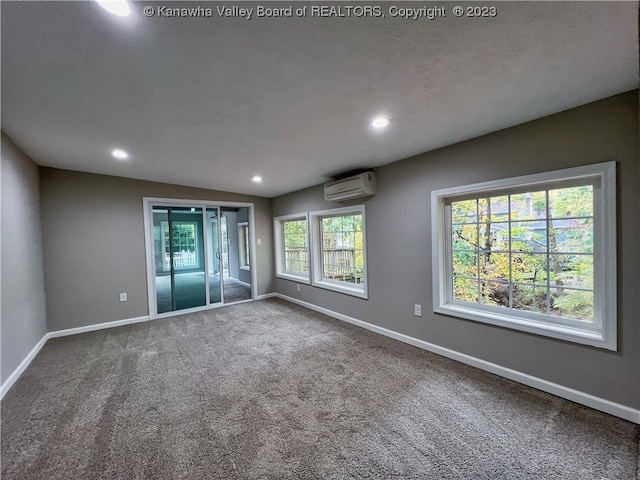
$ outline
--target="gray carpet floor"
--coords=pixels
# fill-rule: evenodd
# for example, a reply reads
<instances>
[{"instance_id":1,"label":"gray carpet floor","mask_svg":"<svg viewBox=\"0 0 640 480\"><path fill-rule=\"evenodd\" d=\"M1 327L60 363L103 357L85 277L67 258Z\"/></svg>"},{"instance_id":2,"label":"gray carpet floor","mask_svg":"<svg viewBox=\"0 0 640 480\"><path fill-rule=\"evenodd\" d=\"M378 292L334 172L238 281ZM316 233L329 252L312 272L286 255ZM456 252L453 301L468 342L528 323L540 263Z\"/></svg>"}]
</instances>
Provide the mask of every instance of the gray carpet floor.
<instances>
[{"instance_id":1,"label":"gray carpet floor","mask_svg":"<svg viewBox=\"0 0 640 480\"><path fill-rule=\"evenodd\" d=\"M50 340L1 402L2 479L545 479L604 479L627 480L637 478L639 428L635 425L279 300L270 299L123 327Z\"/></svg>"}]
</instances>

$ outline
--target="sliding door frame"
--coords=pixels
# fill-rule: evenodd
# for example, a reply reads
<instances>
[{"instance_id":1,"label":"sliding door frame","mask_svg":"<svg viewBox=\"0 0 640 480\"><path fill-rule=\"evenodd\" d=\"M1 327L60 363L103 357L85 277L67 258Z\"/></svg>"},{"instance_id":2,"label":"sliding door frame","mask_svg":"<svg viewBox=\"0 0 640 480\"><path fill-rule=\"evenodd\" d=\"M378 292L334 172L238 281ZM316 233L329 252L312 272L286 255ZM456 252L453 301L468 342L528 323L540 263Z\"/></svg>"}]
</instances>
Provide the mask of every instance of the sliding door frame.
<instances>
[{"instance_id":1,"label":"sliding door frame","mask_svg":"<svg viewBox=\"0 0 640 480\"><path fill-rule=\"evenodd\" d=\"M248 208L248 212L250 247L250 253L252 261L251 270L251 300L243 300L250 301L256 299L257 285L256 237L255 230L255 215L253 203L245 202L212 201L208 200L184 199L149 197L143 197L143 211L147 281L148 307L150 319L162 318L221 307L225 305L223 293L221 292L222 303L210 304L203 306L158 314L157 309L155 266L155 260L153 246L153 215L152 211L154 206L203 208L203 227L205 274L206 296L209 301L208 271L207 253L206 208L218 208L218 213L222 207L241 208ZM221 268L220 275L220 285L222 291L223 283Z\"/></svg>"}]
</instances>

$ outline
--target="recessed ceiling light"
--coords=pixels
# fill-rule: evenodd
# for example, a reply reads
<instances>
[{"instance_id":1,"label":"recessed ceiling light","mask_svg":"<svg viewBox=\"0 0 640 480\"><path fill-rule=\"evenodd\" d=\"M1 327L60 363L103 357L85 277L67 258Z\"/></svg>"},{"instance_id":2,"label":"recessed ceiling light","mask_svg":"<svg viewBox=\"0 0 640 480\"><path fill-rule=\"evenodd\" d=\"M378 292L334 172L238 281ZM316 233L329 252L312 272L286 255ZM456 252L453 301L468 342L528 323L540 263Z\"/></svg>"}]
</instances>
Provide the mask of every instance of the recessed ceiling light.
<instances>
[{"instance_id":1,"label":"recessed ceiling light","mask_svg":"<svg viewBox=\"0 0 640 480\"><path fill-rule=\"evenodd\" d=\"M130 6L126 0L96 0L104 9L113 14L118 16L125 17L130 14Z\"/></svg>"},{"instance_id":2,"label":"recessed ceiling light","mask_svg":"<svg viewBox=\"0 0 640 480\"><path fill-rule=\"evenodd\" d=\"M258 183L262 183L263 180L261 176L257 175L252 178L252 180L253 182Z\"/></svg>"},{"instance_id":3,"label":"recessed ceiling light","mask_svg":"<svg viewBox=\"0 0 640 480\"><path fill-rule=\"evenodd\" d=\"M389 118L384 117L380 116L375 118L371 121L371 126L377 129L382 129L388 126L390 122Z\"/></svg>"},{"instance_id":4,"label":"recessed ceiling light","mask_svg":"<svg viewBox=\"0 0 640 480\"><path fill-rule=\"evenodd\" d=\"M121 149L113 149L111 153L114 158L121 160L127 159L129 156L126 151L125 151Z\"/></svg>"}]
</instances>

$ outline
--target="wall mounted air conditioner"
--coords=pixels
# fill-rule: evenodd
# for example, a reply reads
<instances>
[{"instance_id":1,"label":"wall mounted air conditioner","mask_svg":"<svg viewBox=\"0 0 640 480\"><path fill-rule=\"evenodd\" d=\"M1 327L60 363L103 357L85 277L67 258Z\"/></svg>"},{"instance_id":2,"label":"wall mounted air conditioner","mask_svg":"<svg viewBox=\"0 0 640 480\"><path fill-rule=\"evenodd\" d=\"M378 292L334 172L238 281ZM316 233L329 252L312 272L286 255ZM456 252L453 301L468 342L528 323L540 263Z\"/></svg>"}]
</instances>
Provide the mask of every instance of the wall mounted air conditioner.
<instances>
[{"instance_id":1,"label":"wall mounted air conditioner","mask_svg":"<svg viewBox=\"0 0 640 480\"><path fill-rule=\"evenodd\" d=\"M355 198L374 195L376 192L376 187L375 172L369 171L360 174L345 178L325 183L324 188L324 196L326 201L342 201Z\"/></svg>"}]
</instances>

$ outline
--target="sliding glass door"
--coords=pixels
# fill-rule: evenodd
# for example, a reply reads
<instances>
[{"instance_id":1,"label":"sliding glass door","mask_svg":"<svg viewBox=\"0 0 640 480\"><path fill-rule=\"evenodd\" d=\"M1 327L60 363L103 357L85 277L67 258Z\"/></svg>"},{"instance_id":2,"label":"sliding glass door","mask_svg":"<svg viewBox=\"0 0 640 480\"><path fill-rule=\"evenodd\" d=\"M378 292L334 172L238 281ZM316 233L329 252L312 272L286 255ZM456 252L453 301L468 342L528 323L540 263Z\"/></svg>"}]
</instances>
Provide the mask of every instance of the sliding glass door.
<instances>
[{"instance_id":1,"label":"sliding glass door","mask_svg":"<svg viewBox=\"0 0 640 480\"><path fill-rule=\"evenodd\" d=\"M206 210L208 246L208 262L209 266L208 270L209 298L209 304L215 304L223 301L222 294L222 290L223 277L221 265L220 230L220 212L218 207L208 207Z\"/></svg>"},{"instance_id":2,"label":"sliding glass door","mask_svg":"<svg viewBox=\"0 0 640 480\"><path fill-rule=\"evenodd\" d=\"M158 314L201 307L222 302L218 247L219 243L218 208L213 208L191 207L163 205L152 206L155 270L156 305Z\"/></svg>"},{"instance_id":3,"label":"sliding glass door","mask_svg":"<svg viewBox=\"0 0 640 480\"><path fill-rule=\"evenodd\" d=\"M145 198L145 236L147 248L147 275L149 287L149 310L151 318L166 316L178 311L188 312L223 304L252 299L250 265L249 214L251 207L246 204L227 204L222 207L214 203L180 200Z\"/></svg>"}]
</instances>

